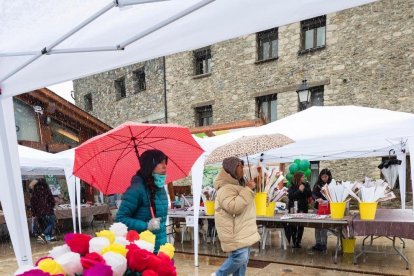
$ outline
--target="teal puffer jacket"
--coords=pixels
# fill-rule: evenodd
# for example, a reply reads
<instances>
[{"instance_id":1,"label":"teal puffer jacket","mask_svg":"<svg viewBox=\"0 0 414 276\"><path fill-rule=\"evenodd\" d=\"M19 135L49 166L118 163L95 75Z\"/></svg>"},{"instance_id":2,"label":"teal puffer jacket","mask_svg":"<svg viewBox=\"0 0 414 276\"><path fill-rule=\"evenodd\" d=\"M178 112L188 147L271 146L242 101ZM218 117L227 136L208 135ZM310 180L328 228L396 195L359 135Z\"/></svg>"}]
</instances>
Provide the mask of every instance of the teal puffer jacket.
<instances>
[{"instance_id":1,"label":"teal puffer jacket","mask_svg":"<svg viewBox=\"0 0 414 276\"><path fill-rule=\"evenodd\" d=\"M123 195L121 204L116 215L115 221L124 223L128 228L128 230L135 230L140 233L147 230L147 225L151 217L149 197L150 197L150 191L145 185L141 176L135 175L131 181L131 185ZM166 192L164 188L156 188L155 201L155 217L161 218L160 229L153 232L156 236L155 252L158 252L160 245L167 243L166 232L166 221L168 210L168 200Z\"/></svg>"}]
</instances>

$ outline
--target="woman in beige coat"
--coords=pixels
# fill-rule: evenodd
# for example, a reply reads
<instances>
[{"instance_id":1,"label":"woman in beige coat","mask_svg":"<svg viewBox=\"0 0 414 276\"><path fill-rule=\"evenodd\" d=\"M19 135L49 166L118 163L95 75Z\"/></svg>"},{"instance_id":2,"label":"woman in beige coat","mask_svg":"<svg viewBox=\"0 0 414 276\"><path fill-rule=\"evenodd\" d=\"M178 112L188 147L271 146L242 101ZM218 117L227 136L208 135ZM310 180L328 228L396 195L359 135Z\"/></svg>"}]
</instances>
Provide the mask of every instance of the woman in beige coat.
<instances>
[{"instance_id":1,"label":"woman in beige coat","mask_svg":"<svg viewBox=\"0 0 414 276\"><path fill-rule=\"evenodd\" d=\"M245 275L250 251L250 246L259 241L260 237L257 230L254 200L254 194L255 182L251 181L245 184L243 177L243 161L235 157L231 157L223 160L223 168L219 173L214 182L217 193L215 204L215 222L218 235L224 252L231 253L223 264L213 275L219 276L232 274L233 276Z\"/></svg>"}]
</instances>

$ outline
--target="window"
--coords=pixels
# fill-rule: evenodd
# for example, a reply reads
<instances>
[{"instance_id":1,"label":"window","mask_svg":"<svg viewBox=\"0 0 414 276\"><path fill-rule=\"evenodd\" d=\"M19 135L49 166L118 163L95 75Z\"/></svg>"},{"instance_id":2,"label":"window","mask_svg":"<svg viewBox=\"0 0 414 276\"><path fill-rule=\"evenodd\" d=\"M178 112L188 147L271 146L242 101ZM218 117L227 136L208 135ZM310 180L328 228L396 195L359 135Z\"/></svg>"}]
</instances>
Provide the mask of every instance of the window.
<instances>
[{"instance_id":1,"label":"window","mask_svg":"<svg viewBox=\"0 0 414 276\"><path fill-rule=\"evenodd\" d=\"M72 147L75 147L79 145L79 132L73 129L63 125L60 123L54 120L53 119L49 126L50 125L52 141L53 143L69 145Z\"/></svg>"},{"instance_id":2,"label":"window","mask_svg":"<svg viewBox=\"0 0 414 276\"><path fill-rule=\"evenodd\" d=\"M277 58L278 54L278 28L275 28L267 30L257 33L258 57L258 61L261 61L269 59Z\"/></svg>"},{"instance_id":3,"label":"window","mask_svg":"<svg viewBox=\"0 0 414 276\"><path fill-rule=\"evenodd\" d=\"M263 96L256 98L256 99L258 110L258 117L260 118L264 118L267 123L272 122L277 120L277 94L274 94L270 95Z\"/></svg>"},{"instance_id":4,"label":"window","mask_svg":"<svg viewBox=\"0 0 414 276\"><path fill-rule=\"evenodd\" d=\"M196 114L196 121L198 125L199 126L207 126L212 124L213 123L212 110L212 106L210 105L206 106L204 106L195 108Z\"/></svg>"},{"instance_id":5,"label":"window","mask_svg":"<svg viewBox=\"0 0 414 276\"><path fill-rule=\"evenodd\" d=\"M123 77L116 80L115 81L115 88L117 95L117 100L118 100L122 99L126 97L126 90L125 81L125 77Z\"/></svg>"},{"instance_id":6,"label":"window","mask_svg":"<svg viewBox=\"0 0 414 276\"><path fill-rule=\"evenodd\" d=\"M310 89L311 93L310 103L309 103L308 107L317 106L324 106L324 86L316 86L318 87L313 87Z\"/></svg>"},{"instance_id":7,"label":"window","mask_svg":"<svg viewBox=\"0 0 414 276\"><path fill-rule=\"evenodd\" d=\"M144 68L142 68L133 72L134 88L136 93L138 92L145 91L146 89L146 85L145 72Z\"/></svg>"},{"instance_id":8,"label":"window","mask_svg":"<svg viewBox=\"0 0 414 276\"><path fill-rule=\"evenodd\" d=\"M16 128L17 140L22 141L20 140L29 141L40 142L39 128L39 124L37 120L38 117L34 110L32 106L28 105L21 101L13 98L14 105L15 123Z\"/></svg>"},{"instance_id":9,"label":"window","mask_svg":"<svg viewBox=\"0 0 414 276\"><path fill-rule=\"evenodd\" d=\"M308 52L314 50L319 49L324 47L326 43L326 37L325 39L326 31L326 15L302 21L301 24L301 40L302 48L301 46L302 52Z\"/></svg>"},{"instance_id":10,"label":"window","mask_svg":"<svg viewBox=\"0 0 414 276\"><path fill-rule=\"evenodd\" d=\"M84 96L84 107L85 111L92 111L93 109L92 95L93 94L89 93L85 95Z\"/></svg>"},{"instance_id":11,"label":"window","mask_svg":"<svg viewBox=\"0 0 414 276\"><path fill-rule=\"evenodd\" d=\"M212 58L211 54L211 50L208 46L208 48L199 49L194 51L195 69L195 74L197 75L206 74L211 72L211 58Z\"/></svg>"}]
</instances>

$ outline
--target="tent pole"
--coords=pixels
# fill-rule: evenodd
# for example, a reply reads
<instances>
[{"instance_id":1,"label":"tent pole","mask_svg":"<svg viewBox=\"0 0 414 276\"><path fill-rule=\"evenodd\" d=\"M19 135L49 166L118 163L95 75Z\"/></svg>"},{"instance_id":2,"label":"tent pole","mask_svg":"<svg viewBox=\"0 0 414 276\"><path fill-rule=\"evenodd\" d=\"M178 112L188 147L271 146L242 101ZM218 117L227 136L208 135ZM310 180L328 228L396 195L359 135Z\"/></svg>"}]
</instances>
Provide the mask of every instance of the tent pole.
<instances>
[{"instance_id":1,"label":"tent pole","mask_svg":"<svg viewBox=\"0 0 414 276\"><path fill-rule=\"evenodd\" d=\"M26 67L35 61L43 55L46 54L55 47L68 38L77 32L103 14L115 6L116 4L115 2L111 2L111 3L107 5L96 13L87 19L82 22L67 33L57 40L51 44L40 51L39 51L37 55L31 58L27 61L12 71L0 80L0 84Z\"/></svg>"},{"instance_id":2,"label":"tent pole","mask_svg":"<svg viewBox=\"0 0 414 276\"><path fill-rule=\"evenodd\" d=\"M402 153L397 154L397 159L400 160L401 160L401 165L398 166L399 180L400 195L401 203L401 209L406 209L406 153L404 152L400 152Z\"/></svg>"},{"instance_id":3,"label":"tent pole","mask_svg":"<svg viewBox=\"0 0 414 276\"><path fill-rule=\"evenodd\" d=\"M197 160L194 164L191 171L192 178L193 192L193 196L194 218L194 264L197 268L199 265L198 255L199 251L199 223L198 225L199 216L200 202L202 185L203 173L205 159L205 155L203 153Z\"/></svg>"},{"instance_id":4,"label":"tent pole","mask_svg":"<svg viewBox=\"0 0 414 276\"><path fill-rule=\"evenodd\" d=\"M3 178L0 182L0 198L6 222L9 232L18 264L19 267L28 265L32 267L33 263L28 227L23 192L18 150L13 104L13 97L0 97L0 174Z\"/></svg>"},{"instance_id":5,"label":"tent pole","mask_svg":"<svg viewBox=\"0 0 414 276\"><path fill-rule=\"evenodd\" d=\"M158 2L171 1L169 0L118 0L118 7L123 7L133 5L143 4L150 3Z\"/></svg>"},{"instance_id":6,"label":"tent pole","mask_svg":"<svg viewBox=\"0 0 414 276\"><path fill-rule=\"evenodd\" d=\"M407 139L407 143L410 154L410 166L411 176L412 190L413 198L414 196L414 137L410 137ZM413 203L413 207L412 205L413 211L413 215L414 213L414 200Z\"/></svg>"}]
</instances>

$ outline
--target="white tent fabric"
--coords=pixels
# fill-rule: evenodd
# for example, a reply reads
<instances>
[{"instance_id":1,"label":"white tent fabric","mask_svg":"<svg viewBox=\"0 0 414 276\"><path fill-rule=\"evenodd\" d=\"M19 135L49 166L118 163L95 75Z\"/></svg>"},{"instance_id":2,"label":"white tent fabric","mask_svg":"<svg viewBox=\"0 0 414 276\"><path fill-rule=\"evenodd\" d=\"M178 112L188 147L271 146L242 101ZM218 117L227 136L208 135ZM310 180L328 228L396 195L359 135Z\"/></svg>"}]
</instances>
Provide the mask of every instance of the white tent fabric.
<instances>
[{"instance_id":1,"label":"white tent fabric","mask_svg":"<svg viewBox=\"0 0 414 276\"><path fill-rule=\"evenodd\" d=\"M302 20L372 2L372 0L298 0L294 1L272 0L262 0L259 5L255 0L173 0L167 1L145 0L91 0L87 1L77 0L41 0L35 1L10 0L2 2L0 10L2 25L0 32L0 81L3 95L13 95L134 63L191 49L195 49L221 41ZM9 73L31 60L35 60L15 75L8 77ZM85 21L90 23L76 31ZM61 37L67 34L67 39L61 41ZM90 20L95 13L96 19ZM115 7L117 1L120 7Z\"/></svg>"},{"instance_id":2,"label":"white tent fabric","mask_svg":"<svg viewBox=\"0 0 414 276\"><path fill-rule=\"evenodd\" d=\"M32 175L63 175L65 176L68 187L69 196L72 213L72 220L74 232L76 232L75 199L75 178L72 174L74 161L74 150L72 149L61 153L55 154L50 153L34 149L26 146L18 145L19 156L20 160L20 165L22 177Z\"/></svg>"},{"instance_id":3,"label":"white tent fabric","mask_svg":"<svg viewBox=\"0 0 414 276\"><path fill-rule=\"evenodd\" d=\"M278 26L372 2L372 0L298 0L294 1L272 0L262 0L259 6L255 0L174 0L168 1L146 0L92 0L88 1L76 0L42 0L36 1L14 0L1 1L0 14L2 21L0 32L0 103L0 175L4 176L0 184L1 198L7 224L18 231L11 231L11 238L19 266L32 264L31 252L27 227L21 185L16 185L21 179L11 96L65 81L78 78L157 57L197 48L235 37Z\"/></svg>"}]
</instances>

